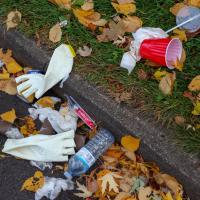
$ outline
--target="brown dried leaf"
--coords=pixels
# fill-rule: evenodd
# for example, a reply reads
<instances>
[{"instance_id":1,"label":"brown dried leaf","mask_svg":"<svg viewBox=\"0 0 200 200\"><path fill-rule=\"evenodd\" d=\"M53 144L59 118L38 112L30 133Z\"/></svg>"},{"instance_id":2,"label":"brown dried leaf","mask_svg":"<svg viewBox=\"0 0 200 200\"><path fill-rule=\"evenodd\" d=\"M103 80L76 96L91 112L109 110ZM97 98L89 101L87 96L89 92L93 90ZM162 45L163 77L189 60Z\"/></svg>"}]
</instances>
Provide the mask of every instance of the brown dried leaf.
<instances>
[{"instance_id":1,"label":"brown dried leaf","mask_svg":"<svg viewBox=\"0 0 200 200\"><path fill-rule=\"evenodd\" d=\"M172 95L174 84L176 77L175 73L170 73L168 74L164 77L162 78L159 84L159 88L164 95Z\"/></svg>"},{"instance_id":2,"label":"brown dried leaf","mask_svg":"<svg viewBox=\"0 0 200 200\"><path fill-rule=\"evenodd\" d=\"M177 116L173 119L175 119L175 123L179 125L183 125L185 122L186 121L184 117L181 116Z\"/></svg>"},{"instance_id":3,"label":"brown dried leaf","mask_svg":"<svg viewBox=\"0 0 200 200\"><path fill-rule=\"evenodd\" d=\"M192 93L188 91L184 91L183 96L191 100L192 101L196 100L195 99L195 98Z\"/></svg>"},{"instance_id":4,"label":"brown dried leaf","mask_svg":"<svg viewBox=\"0 0 200 200\"><path fill-rule=\"evenodd\" d=\"M77 52L80 56L85 57L89 57L90 56L92 52L92 48L87 47L89 46L84 45L83 47L79 47L78 51Z\"/></svg>"},{"instance_id":5,"label":"brown dried leaf","mask_svg":"<svg viewBox=\"0 0 200 200\"><path fill-rule=\"evenodd\" d=\"M76 134L75 135L75 139L76 149L78 150L82 148L85 144L86 139L86 135Z\"/></svg>"},{"instance_id":6,"label":"brown dried leaf","mask_svg":"<svg viewBox=\"0 0 200 200\"><path fill-rule=\"evenodd\" d=\"M130 194L126 192L120 192L115 198L114 200L124 200L128 198L129 196L130 198Z\"/></svg>"},{"instance_id":7,"label":"brown dried leaf","mask_svg":"<svg viewBox=\"0 0 200 200\"><path fill-rule=\"evenodd\" d=\"M49 35L49 40L53 42L54 43L56 43L60 41L62 37L62 32L61 28L59 24L54 25L50 30Z\"/></svg>"},{"instance_id":8,"label":"brown dried leaf","mask_svg":"<svg viewBox=\"0 0 200 200\"><path fill-rule=\"evenodd\" d=\"M17 90L16 87L17 87L16 83L14 79L10 79L8 80L0 80L0 91L6 92L7 94L11 95L15 95L17 94Z\"/></svg>"},{"instance_id":9,"label":"brown dried leaf","mask_svg":"<svg viewBox=\"0 0 200 200\"><path fill-rule=\"evenodd\" d=\"M149 74L142 69L139 69L137 72L138 78L141 80L148 80L149 75L147 75Z\"/></svg>"},{"instance_id":10,"label":"brown dried leaf","mask_svg":"<svg viewBox=\"0 0 200 200\"><path fill-rule=\"evenodd\" d=\"M6 24L7 26L7 32L10 28L14 28L17 27L20 22L21 22L22 15L19 11L15 10L17 11L11 11L7 16Z\"/></svg>"},{"instance_id":11,"label":"brown dried leaf","mask_svg":"<svg viewBox=\"0 0 200 200\"><path fill-rule=\"evenodd\" d=\"M188 0L186 1L188 5L198 7L200 8L200 0Z\"/></svg>"},{"instance_id":12,"label":"brown dried leaf","mask_svg":"<svg viewBox=\"0 0 200 200\"><path fill-rule=\"evenodd\" d=\"M185 6L187 6L183 3L177 3L172 7L170 8L170 12L174 15L176 16L180 10L181 9Z\"/></svg>"},{"instance_id":13,"label":"brown dried leaf","mask_svg":"<svg viewBox=\"0 0 200 200\"><path fill-rule=\"evenodd\" d=\"M178 58L177 60L174 64L173 66L180 71L182 71L184 66L184 63L186 59L186 51L183 49L180 61Z\"/></svg>"},{"instance_id":14,"label":"brown dried leaf","mask_svg":"<svg viewBox=\"0 0 200 200\"><path fill-rule=\"evenodd\" d=\"M115 22L111 20L108 25L109 25L109 28L104 28L102 34L97 36L98 41L102 42L115 41L121 36L124 36L125 32L125 25L123 21L121 19L119 22L115 23Z\"/></svg>"},{"instance_id":15,"label":"brown dried leaf","mask_svg":"<svg viewBox=\"0 0 200 200\"><path fill-rule=\"evenodd\" d=\"M133 33L131 32L136 32L138 28L139 29L142 25L143 23L142 21L139 17L135 16L128 16L122 19L124 23L125 31L125 32L129 32Z\"/></svg>"},{"instance_id":16,"label":"brown dried leaf","mask_svg":"<svg viewBox=\"0 0 200 200\"><path fill-rule=\"evenodd\" d=\"M121 93L112 93L112 96L114 96L116 101L119 103L124 102L126 102L132 99L132 92L124 91Z\"/></svg>"},{"instance_id":17,"label":"brown dried leaf","mask_svg":"<svg viewBox=\"0 0 200 200\"><path fill-rule=\"evenodd\" d=\"M153 191L151 187L144 187L146 188L142 187L139 191L138 196L139 200L149 200L152 198L150 196Z\"/></svg>"}]
</instances>

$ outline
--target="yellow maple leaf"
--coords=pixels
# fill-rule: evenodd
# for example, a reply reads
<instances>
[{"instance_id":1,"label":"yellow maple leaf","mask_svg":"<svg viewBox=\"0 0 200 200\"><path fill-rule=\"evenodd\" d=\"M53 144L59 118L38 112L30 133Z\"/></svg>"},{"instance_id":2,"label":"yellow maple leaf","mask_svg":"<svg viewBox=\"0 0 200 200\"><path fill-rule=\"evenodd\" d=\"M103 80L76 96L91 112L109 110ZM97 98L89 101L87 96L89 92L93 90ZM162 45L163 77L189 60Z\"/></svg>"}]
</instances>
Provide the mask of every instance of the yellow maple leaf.
<instances>
[{"instance_id":1,"label":"yellow maple leaf","mask_svg":"<svg viewBox=\"0 0 200 200\"><path fill-rule=\"evenodd\" d=\"M114 7L118 14L119 13L126 15L131 14L136 12L136 5L132 3L125 4L121 4L115 3L112 2L112 6Z\"/></svg>"},{"instance_id":2,"label":"yellow maple leaf","mask_svg":"<svg viewBox=\"0 0 200 200\"><path fill-rule=\"evenodd\" d=\"M186 30L175 29L174 31L173 29L173 33L174 35L170 37L174 38L178 38L182 41L186 41L185 42L187 41L187 37L185 31Z\"/></svg>"},{"instance_id":3,"label":"yellow maple leaf","mask_svg":"<svg viewBox=\"0 0 200 200\"><path fill-rule=\"evenodd\" d=\"M42 108L51 107L49 108L54 108L54 106L56 102L54 101L53 100L50 96L47 96L43 97L36 102L36 104L42 107Z\"/></svg>"},{"instance_id":4,"label":"yellow maple leaf","mask_svg":"<svg viewBox=\"0 0 200 200\"><path fill-rule=\"evenodd\" d=\"M154 73L154 77L157 78L155 79L159 81L169 73L170 72L158 70Z\"/></svg>"},{"instance_id":5,"label":"yellow maple leaf","mask_svg":"<svg viewBox=\"0 0 200 200\"><path fill-rule=\"evenodd\" d=\"M0 80L6 80L10 78L10 74L8 73L3 73L1 74L0 75Z\"/></svg>"},{"instance_id":6,"label":"yellow maple leaf","mask_svg":"<svg viewBox=\"0 0 200 200\"><path fill-rule=\"evenodd\" d=\"M35 192L39 189L42 188L45 182L45 179L43 173L39 171L36 171L33 177L28 178L23 184L21 190L21 191L26 190L33 192Z\"/></svg>"},{"instance_id":7,"label":"yellow maple leaf","mask_svg":"<svg viewBox=\"0 0 200 200\"><path fill-rule=\"evenodd\" d=\"M1 119L8 122L13 123L14 123L14 122L16 118L15 110L13 108L12 110L4 113L0 115Z\"/></svg>"},{"instance_id":8,"label":"yellow maple leaf","mask_svg":"<svg viewBox=\"0 0 200 200\"><path fill-rule=\"evenodd\" d=\"M6 64L6 68L8 72L9 73L10 73L14 74L19 72L23 70L23 69L12 57L11 61Z\"/></svg>"},{"instance_id":9,"label":"yellow maple leaf","mask_svg":"<svg viewBox=\"0 0 200 200\"><path fill-rule=\"evenodd\" d=\"M180 194L179 194L176 196L176 200L183 200Z\"/></svg>"},{"instance_id":10,"label":"yellow maple leaf","mask_svg":"<svg viewBox=\"0 0 200 200\"><path fill-rule=\"evenodd\" d=\"M174 15L176 16L180 10L181 9L185 6L187 6L183 3L177 3L172 7L170 8L170 12Z\"/></svg>"},{"instance_id":11,"label":"yellow maple leaf","mask_svg":"<svg viewBox=\"0 0 200 200\"><path fill-rule=\"evenodd\" d=\"M197 101L194 105L194 110L192 112L193 115L200 115L200 101Z\"/></svg>"},{"instance_id":12,"label":"yellow maple leaf","mask_svg":"<svg viewBox=\"0 0 200 200\"><path fill-rule=\"evenodd\" d=\"M1 91L5 92L11 95L13 95L17 94L16 83L14 79L10 79L6 80L0 80L0 91Z\"/></svg>"},{"instance_id":13,"label":"yellow maple leaf","mask_svg":"<svg viewBox=\"0 0 200 200\"><path fill-rule=\"evenodd\" d=\"M121 145L126 149L129 151L133 151L131 152L138 150L140 143L140 139L134 137L130 135L128 135L123 137L122 137L121 141Z\"/></svg>"},{"instance_id":14,"label":"yellow maple leaf","mask_svg":"<svg viewBox=\"0 0 200 200\"><path fill-rule=\"evenodd\" d=\"M200 89L200 75L199 75L194 78L193 79L190 83L188 87L190 91L199 91Z\"/></svg>"},{"instance_id":15,"label":"yellow maple leaf","mask_svg":"<svg viewBox=\"0 0 200 200\"><path fill-rule=\"evenodd\" d=\"M115 179L122 179L122 176L118 175L116 172L112 172L108 170L107 169L107 173L101 177L98 178L99 181L101 181L101 190L102 194L104 194L107 188L109 192L113 190L115 193L119 193L119 188L118 190L119 185L116 183Z\"/></svg>"}]
</instances>

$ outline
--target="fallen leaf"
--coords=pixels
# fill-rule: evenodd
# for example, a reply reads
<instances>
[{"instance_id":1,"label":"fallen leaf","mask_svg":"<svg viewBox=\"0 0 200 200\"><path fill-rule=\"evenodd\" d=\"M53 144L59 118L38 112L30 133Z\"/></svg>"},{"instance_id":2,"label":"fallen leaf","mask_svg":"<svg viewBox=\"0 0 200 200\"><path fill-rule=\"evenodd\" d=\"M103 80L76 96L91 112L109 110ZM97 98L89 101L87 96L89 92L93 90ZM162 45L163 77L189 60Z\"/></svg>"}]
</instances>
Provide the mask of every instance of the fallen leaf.
<instances>
[{"instance_id":1,"label":"fallen leaf","mask_svg":"<svg viewBox=\"0 0 200 200\"><path fill-rule=\"evenodd\" d=\"M125 192L120 192L115 198L114 200L126 200L129 196L130 198L130 194Z\"/></svg>"},{"instance_id":2,"label":"fallen leaf","mask_svg":"<svg viewBox=\"0 0 200 200\"><path fill-rule=\"evenodd\" d=\"M150 195L152 194L152 188L150 187L143 187L141 188L140 189L138 195L138 199L141 200L150 200L151 199Z\"/></svg>"},{"instance_id":3,"label":"fallen leaf","mask_svg":"<svg viewBox=\"0 0 200 200\"><path fill-rule=\"evenodd\" d=\"M170 12L174 15L176 16L180 10L181 9L187 5L184 3L177 3L172 7L170 8Z\"/></svg>"},{"instance_id":4,"label":"fallen leaf","mask_svg":"<svg viewBox=\"0 0 200 200\"><path fill-rule=\"evenodd\" d=\"M12 61L12 52L9 48L5 53L2 48L1 50L0 48L0 60L4 61L2 62L6 64Z\"/></svg>"},{"instance_id":5,"label":"fallen leaf","mask_svg":"<svg viewBox=\"0 0 200 200\"><path fill-rule=\"evenodd\" d=\"M119 188L118 190L119 185L116 183L115 179L122 179L122 176L118 175L117 173L113 172L109 171L111 172L109 172L105 175L102 177L98 179L103 182L102 183L101 185L102 187L102 194L104 194L107 188L108 185L108 191L110 192L112 189L115 193L119 193Z\"/></svg>"},{"instance_id":6,"label":"fallen leaf","mask_svg":"<svg viewBox=\"0 0 200 200\"><path fill-rule=\"evenodd\" d=\"M186 121L184 117L181 116L177 116L173 119L175 119L175 123L179 125L183 125L185 122Z\"/></svg>"},{"instance_id":7,"label":"fallen leaf","mask_svg":"<svg viewBox=\"0 0 200 200\"><path fill-rule=\"evenodd\" d=\"M110 157L117 159L121 159L120 158L123 154L123 153L120 148L114 148L116 147L112 148L111 148L106 151L104 155Z\"/></svg>"},{"instance_id":8,"label":"fallen leaf","mask_svg":"<svg viewBox=\"0 0 200 200\"><path fill-rule=\"evenodd\" d=\"M176 195L181 194L182 196L183 191L182 191L183 189L181 185L179 184L175 178L167 174L160 174L158 173L155 177L156 182L161 185L164 184L172 191L175 196L178 196Z\"/></svg>"},{"instance_id":9,"label":"fallen leaf","mask_svg":"<svg viewBox=\"0 0 200 200\"><path fill-rule=\"evenodd\" d=\"M74 195L79 197L82 198L86 198L91 197L93 193L87 190L86 186L82 185L77 181L76 180L77 187L78 185L77 190L79 190L83 193L74 193Z\"/></svg>"},{"instance_id":10,"label":"fallen leaf","mask_svg":"<svg viewBox=\"0 0 200 200\"><path fill-rule=\"evenodd\" d=\"M17 11L11 11L7 16L6 24L7 26L7 32L10 28L14 28L17 27L20 22L21 22L22 15L19 11L15 10Z\"/></svg>"},{"instance_id":11,"label":"fallen leaf","mask_svg":"<svg viewBox=\"0 0 200 200\"><path fill-rule=\"evenodd\" d=\"M33 177L31 177L24 182L22 186L21 191L26 190L33 192L35 192L39 189L42 188L45 182L45 179L42 172L38 171L36 171Z\"/></svg>"},{"instance_id":12,"label":"fallen leaf","mask_svg":"<svg viewBox=\"0 0 200 200\"><path fill-rule=\"evenodd\" d=\"M49 35L49 40L53 42L54 43L56 43L60 41L62 37L62 31L60 26L58 22L57 24L53 26L50 30Z\"/></svg>"},{"instance_id":13,"label":"fallen leaf","mask_svg":"<svg viewBox=\"0 0 200 200\"><path fill-rule=\"evenodd\" d=\"M0 116L2 120L13 124L16 118L15 110L13 108L12 110L4 113L0 115Z\"/></svg>"},{"instance_id":14,"label":"fallen leaf","mask_svg":"<svg viewBox=\"0 0 200 200\"><path fill-rule=\"evenodd\" d=\"M154 77L157 78L155 79L159 81L168 74L170 73L166 71L157 70L154 74Z\"/></svg>"},{"instance_id":15,"label":"fallen leaf","mask_svg":"<svg viewBox=\"0 0 200 200\"><path fill-rule=\"evenodd\" d=\"M84 45L83 47L79 47L78 51L77 52L80 56L85 57L89 57L90 56L92 52L92 48L87 47L89 46Z\"/></svg>"},{"instance_id":16,"label":"fallen leaf","mask_svg":"<svg viewBox=\"0 0 200 200\"><path fill-rule=\"evenodd\" d=\"M23 137L27 137L31 135L35 135L39 133L39 131L37 131L36 125L34 121L30 116L25 116L27 117L24 117L25 122L25 126L24 124L21 128L20 126L20 132L25 136Z\"/></svg>"},{"instance_id":17,"label":"fallen leaf","mask_svg":"<svg viewBox=\"0 0 200 200\"><path fill-rule=\"evenodd\" d=\"M178 38L182 41L186 41L185 42L187 41L187 37L185 31L186 30L177 29L173 30L173 34L175 35L171 36L171 38Z\"/></svg>"},{"instance_id":18,"label":"fallen leaf","mask_svg":"<svg viewBox=\"0 0 200 200\"><path fill-rule=\"evenodd\" d=\"M108 163L112 163L117 161L118 160L114 157L106 156L102 156L103 160Z\"/></svg>"},{"instance_id":19,"label":"fallen leaf","mask_svg":"<svg viewBox=\"0 0 200 200\"><path fill-rule=\"evenodd\" d=\"M133 0L118 0L116 1L120 4L126 4L135 3L135 1Z\"/></svg>"},{"instance_id":20,"label":"fallen leaf","mask_svg":"<svg viewBox=\"0 0 200 200\"><path fill-rule=\"evenodd\" d=\"M113 2L111 3L113 7L114 7L118 14L119 13L120 13L125 15L132 14L136 12L136 8L135 4L131 3L125 4L121 4L113 3Z\"/></svg>"},{"instance_id":21,"label":"fallen leaf","mask_svg":"<svg viewBox=\"0 0 200 200\"><path fill-rule=\"evenodd\" d=\"M193 109L192 114L198 116L196 115L200 115L200 101L197 101L194 105L194 111Z\"/></svg>"},{"instance_id":22,"label":"fallen leaf","mask_svg":"<svg viewBox=\"0 0 200 200\"><path fill-rule=\"evenodd\" d=\"M9 73L10 73L14 74L22 71L23 69L13 58L10 60L11 61L6 64L6 68L8 72Z\"/></svg>"},{"instance_id":23,"label":"fallen leaf","mask_svg":"<svg viewBox=\"0 0 200 200\"><path fill-rule=\"evenodd\" d=\"M93 0L86 0L82 6L81 5L82 10L88 11L89 10L93 10L94 8L94 4Z\"/></svg>"},{"instance_id":24,"label":"fallen leaf","mask_svg":"<svg viewBox=\"0 0 200 200\"><path fill-rule=\"evenodd\" d=\"M48 119L49 118L46 118L43 123L42 126L39 131L39 134L50 135L52 135L54 132L54 130L51 124Z\"/></svg>"},{"instance_id":25,"label":"fallen leaf","mask_svg":"<svg viewBox=\"0 0 200 200\"><path fill-rule=\"evenodd\" d=\"M126 149L129 151L134 152L138 150L140 143L140 139L134 137L130 135L122 137L121 141L121 145Z\"/></svg>"},{"instance_id":26,"label":"fallen leaf","mask_svg":"<svg viewBox=\"0 0 200 200\"><path fill-rule=\"evenodd\" d=\"M129 159L135 163L136 163L136 157L135 152L130 151L126 150L128 149L122 148L122 152L123 150L125 152L125 156Z\"/></svg>"},{"instance_id":27,"label":"fallen leaf","mask_svg":"<svg viewBox=\"0 0 200 200\"><path fill-rule=\"evenodd\" d=\"M93 178L89 178L87 182L87 187L88 191L93 192L91 193L95 193L98 189L98 185L97 181Z\"/></svg>"},{"instance_id":28,"label":"fallen leaf","mask_svg":"<svg viewBox=\"0 0 200 200\"><path fill-rule=\"evenodd\" d=\"M166 200L173 200L173 198L170 192L168 191L166 195Z\"/></svg>"},{"instance_id":29,"label":"fallen leaf","mask_svg":"<svg viewBox=\"0 0 200 200\"><path fill-rule=\"evenodd\" d=\"M188 87L189 90L192 91L200 91L200 75L199 75L194 78L193 79L190 83Z\"/></svg>"},{"instance_id":30,"label":"fallen leaf","mask_svg":"<svg viewBox=\"0 0 200 200\"><path fill-rule=\"evenodd\" d=\"M6 92L7 94L12 95L16 95L17 93L17 88L16 90L17 86L16 83L14 79L10 79L8 80L0 80L0 91Z\"/></svg>"},{"instance_id":31,"label":"fallen leaf","mask_svg":"<svg viewBox=\"0 0 200 200\"><path fill-rule=\"evenodd\" d=\"M141 80L148 80L149 76L147 72L146 73L143 69L139 69L137 72L138 78Z\"/></svg>"},{"instance_id":32,"label":"fallen leaf","mask_svg":"<svg viewBox=\"0 0 200 200\"><path fill-rule=\"evenodd\" d=\"M164 77L162 78L159 84L159 88L164 95L172 95L174 84L176 77L175 73L170 73L168 74Z\"/></svg>"},{"instance_id":33,"label":"fallen leaf","mask_svg":"<svg viewBox=\"0 0 200 200\"><path fill-rule=\"evenodd\" d=\"M126 17L125 17L122 19L124 23L125 32L129 32L133 33L131 32L136 32L138 28L139 30L140 26L141 28L143 23L142 21L139 17L135 16L128 16Z\"/></svg>"},{"instance_id":34,"label":"fallen leaf","mask_svg":"<svg viewBox=\"0 0 200 200\"><path fill-rule=\"evenodd\" d=\"M82 148L85 144L86 140L86 135L76 134L75 135L75 139L76 149L78 150Z\"/></svg>"},{"instance_id":35,"label":"fallen leaf","mask_svg":"<svg viewBox=\"0 0 200 200\"><path fill-rule=\"evenodd\" d=\"M195 99L195 98L192 94L192 93L188 91L184 91L183 96L191 100L192 101L196 100Z\"/></svg>"},{"instance_id":36,"label":"fallen leaf","mask_svg":"<svg viewBox=\"0 0 200 200\"><path fill-rule=\"evenodd\" d=\"M102 34L97 36L98 41L102 42L115 41L121 36L124 36L125 32L125 25L123 21L121 19L120 21L116 23L112 20L111 20L108 25L109 28L104 28Z\"/></svg>"},{"instance_id":37,"label":"fallen leaf","mask_svg":"<svg viewBox=\"0 0 200 200\"><path fill-rule=\"evenodd\" d=\"M45 108L49 107L50 108L54 109L54 107L56 103L53 99L53 98L49 96L45 96L45 97L40 98L35 104L40 107Z\"/></svg>"},{"instance_id":38,"label":"fallen leaf","mask_svg":"<svg viewBox=\"0 0 200 200\"><path fill-rule=\"evenodd\" d=\"M50 2L57 5L62 8L69 9L67 10L71 9L71 0L49 0L49 2Z\"/></svg>"},{"instance_id":39,"label":"fallen leaf","mask_svg":"<svg viewBox=\"0 0 200 200\"><path fill-rule=\"evenodd\" d=\"M10 78L10 74L6 72L5 73L1 73L0 76L0 80L8 80Z\"/></svg>"},{"instance_id":40,"label":"fallen leaf","mask_svg":"<svg viewBox=\"0 0 200 200\"><path fill-rule=\"evenodd\" d=\"M156 63L149 60L146 60L145 63L145 65L150 66L156 68L162 67L161 66L161 65Z\"/></svg>"},{"instance_id":41,"label":"fallen leaf","mask_svg":"<svg viewBox=\"0 0 200 200\"><path fill-rule=\"evenodd\" d=\"M78 9L73 9L73 12L74 14L78 19L81 24L90 29L95 30L97 26L104 26L107 22L106 20L102 19L101 20L101 16L100 13L96 12L93 11L95 10L84 11L86 10Z\"/></svg>"},{"instance_id":42,"label":"fallen leaf","mask_svg":"<svg viewBox=\"0 0 200 200\"><path fill-rule=\"evenodd\" d=\"M186 0L187 4L191 6L199 7L200 9L200 0Z\"/></svg>"}]
</instances>

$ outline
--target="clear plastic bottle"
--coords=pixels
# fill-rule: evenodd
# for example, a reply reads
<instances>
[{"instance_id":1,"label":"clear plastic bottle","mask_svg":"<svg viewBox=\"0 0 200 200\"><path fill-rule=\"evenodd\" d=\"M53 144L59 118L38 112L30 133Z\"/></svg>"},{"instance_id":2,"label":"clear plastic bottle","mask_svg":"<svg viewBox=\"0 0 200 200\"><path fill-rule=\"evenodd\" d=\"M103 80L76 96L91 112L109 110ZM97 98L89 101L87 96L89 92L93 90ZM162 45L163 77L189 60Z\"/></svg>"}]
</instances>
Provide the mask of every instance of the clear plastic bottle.
<instances>
[{"instance_id":1,"label":"clear plastic bottle","mask_svg":"<svg viewBox=\"0 0 200 200\"><path fill-rule=\"evenodd\" d=\"M71 178L75 176L79 176L87 172L87 171L103 153L114 143L114 137L109 131L105 129L101 129L88 143L77 152L74 156L70 158L68 165L68 169L64 174L67 178Z\"/></svg>"}]
</instances>

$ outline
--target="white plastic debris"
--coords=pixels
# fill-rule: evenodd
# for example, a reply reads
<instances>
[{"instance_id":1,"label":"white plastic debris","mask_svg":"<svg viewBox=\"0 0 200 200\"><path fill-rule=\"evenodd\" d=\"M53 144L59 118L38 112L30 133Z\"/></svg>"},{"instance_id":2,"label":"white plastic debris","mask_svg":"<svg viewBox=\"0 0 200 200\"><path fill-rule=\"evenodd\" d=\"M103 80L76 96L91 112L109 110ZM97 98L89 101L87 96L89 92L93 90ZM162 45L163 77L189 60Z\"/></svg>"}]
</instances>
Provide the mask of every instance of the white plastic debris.
<instances>
[{"instance_id":1,"label":"white plastic debris","mask_svg":"<svg viewBox=\"0 0 200 200\"><path fill-rule=\"evenodd\" d=\"M20 139L25 137L20 133L21 132L17 129L19 128L11 128L5 132L5 134L8 138L13 139Z\"/></svg>"},{"instance_id":2,"label":"white plastic debris","mask_svg":"<svg viewBox=\"0 0 200 200\"><path fill-rule=\"evenodd\" d=\"M66 107L65 106L66 113L67 114L63 115L59 112L50 108L43 108L39 109L29 108L28 110L30 114L30 116L34 119L39 118L41 122L44 122L45 119L48 119L54 130L58 133L60 133L66 131L73 130L75 131L77 127L77 122L78 118L76 114L71 110Z\"/></svg>"},{"instance_id":3,"label":"white plastic debris","mask_svg":"<svg viewBox=\"0 0 200 200\"><path fill-rule=\"evenodd\" d=\"M67 79L68 79L69 75L72 70L73 62L73 58L75 57L75 53L72 47L68 45L63 44L56 48L51 58L47 71L45 75L41 74L27 74L20 76L15 79L17 83L22 83L17 86L17 90L19 94L20 93L26 98L35 93L35 97L38 99L39 98L46 92L60 81L63 80L61 84Z\"/></svg>"},{"instance_id":4,"label":"white plastic debris","mask_svg":"<svg viewBox=\"0 0 200 200\"><path fill-rule=\"evenodd\" d=\"M74 184L71 180L58 178L49 177L45 177L45 183L42 188L39 189L35 194L35 200L39 200L43 198L43 197L47 197L48 199L52 200L56 199L62 190L64 191L69 190L73 190L74 188Z\"/></svg>"},{"instance_id":5,"label":"white plastic debris","mask_svg":"<svg viewBox=\"0 0 200 200\"><path fill-rule=\"evenodd\" d=\"M153 38L164 38L168 37L168 34L166 32L159 28L145 27L143 28L139 28L136 32L131 35L133 35L134 41L132 41L130 47L130 51L125 53L124 52L120 66L127 69L130 75L131 72L134 68L136 64L136 62L140 61L141 57L139 51L140 51L140 47L143 41L143 40Z\"/></svg>"},{"instance_id":6,"label":"white plastic debris","mask_svg":"<svg viewBox=\"0 0 200 200\"><path fill-rule=\"evenodd\" d=\"M39 135L41 134L31 136L26 138L18 139L7 139L7 140L2 151L3 152L23 159L36 161L49 162L61 162L68 161L68 155L72 155L76 153L74 149L76 145L75 146L74 137L74 131L72 130L70 131L54 135Z\"/></svg>"},{"instance_id":7,"label":"white plastic debris","mask_svg":"<svg viewBox=\"0 0 200 200\"><path fill-rule=\"evenodd\" d=\"M30 161L30 164L35 167L36 167L41 170L43 171L47 168L52 169L53 165L52 162L48 162L34 161Z\"/></svg>"}]
</instances>

